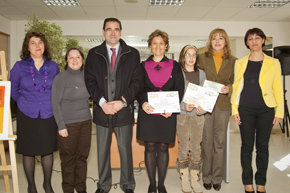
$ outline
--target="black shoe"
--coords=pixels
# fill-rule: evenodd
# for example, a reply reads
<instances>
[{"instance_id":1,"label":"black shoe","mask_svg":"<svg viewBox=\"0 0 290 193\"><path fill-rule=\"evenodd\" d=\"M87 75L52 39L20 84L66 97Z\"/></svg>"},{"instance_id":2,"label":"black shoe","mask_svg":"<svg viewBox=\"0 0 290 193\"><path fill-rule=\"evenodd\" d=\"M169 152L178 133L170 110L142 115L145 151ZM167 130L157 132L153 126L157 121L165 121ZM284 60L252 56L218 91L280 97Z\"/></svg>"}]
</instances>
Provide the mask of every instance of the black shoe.
<instances>
[{"instance_id":1,"label":"black shoe","mask_svg":"<svg viewBox=\"0 0 290 193\"><path fill-rule=\"evenodd\" d=\"M158 186L158 193L167 193L167 191L165 187L166 186L160 186L162 187Z\"/></svg>"},{"instance_id":2,"label":"black shoe","mask_svg":"<svg viewBox=\"0 0 290 193\"><path fill-rule=\"evenodd\" d=\"M104 190L99 188L98 188L95 193L109 193Z\"/></svg>"},{"instance_id":3,"label":"black shoe","mask_svg":"<svg viewBox=\"0 0 290 193\"><path fill-rule=\"evenodd\" d=\"M219 191L221 188L221 184L213 184L213 188L217 191Z\"/></svg>"},{"instance_id":4,"label":"black shoe","mask_svg":"<svg viewBox=\"0 0 290 193\"><path fill-rule=\"evenodd\" d=\"M148 193L157 193L156 186L157 185L149 185L148 189Z\"/></svg>"},{"instance_id":5,"label":"black shoe","mask_svg":"<svg viewBox=\"0 0 290 193\"><path fill-rule=\"evenodd\" d=\"M253 191L246 191L245 189L245 193L256 193Z\"/></svg>"},{"instance_id":6,"label":"black shoe","mask_svg":"<svg viewBox=\"0 0 290 193\"><path fill-rule=\"evenodd\" d=\"M266 193L266 191L264 192L258 191L257 189L257 193Z\"/></svg>"},{"instance_id":7,"label":"black shoe","mask_svg":"<svg viewBox=\"0 0 290 193\"><path fill-rule=\"evenodd\" d=\"M210 183L206 184L208 183L204 183L203 185L206 190L210 190L212 188L212 184Z\"/></svg>"},{"instance_id":8,"label":"black shoe","mask_svg":"<svg viewBox=\"0 0 290 193\"><path fill-rule=\"evenodd\" d=\"M156 186L157 185L149 185L148 189L148 193L157 193Z\"/></svg>"},{"instance_id":9,"label":"black shoe","mask_svg":"<svg viewBox=\"0 0 290 193\"><path fill-rule=\"evenodd\" d=\"M124 193L134 193L134 190L130 189L126 189L125 188Z\"/></svg>"}]
</instances>

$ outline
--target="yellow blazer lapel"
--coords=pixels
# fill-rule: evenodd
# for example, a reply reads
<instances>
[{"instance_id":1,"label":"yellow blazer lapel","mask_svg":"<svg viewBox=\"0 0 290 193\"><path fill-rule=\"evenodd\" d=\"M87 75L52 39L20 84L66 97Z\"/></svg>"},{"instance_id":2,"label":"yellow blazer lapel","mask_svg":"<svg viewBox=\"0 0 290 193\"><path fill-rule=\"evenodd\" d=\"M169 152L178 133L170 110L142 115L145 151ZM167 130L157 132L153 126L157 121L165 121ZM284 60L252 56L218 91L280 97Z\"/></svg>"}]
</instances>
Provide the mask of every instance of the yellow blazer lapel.
<instances>
[{"instance_id":1,"label":"yellow blazer lapel","mask_svg":"<svg viewBox=\"0 0 290 193\"><path fill-rule=\"evenodd\" d=\"M264 53L264 58L261 69L259 79L263 79L264 75L268 72L267 71L271 69L271 66L269 65L272 65L271 59L265 54Z\"/></svg>"},{"instance_id":2,"label":"yellow blazer lapel","mask_svg":"<svg viewBox=\"0 0 290 193\"><path fill-rule=\"evenodd\" d=\"M241 72L239 74L243 76L247 67L249 55L245 56L243 59L242 57L241 64Z\"/></svg>"},{"instance_id":3,"label":"yellow blazer lapel","mask_svg":"<svg viewBox=\"0 0 290 193\"><path fill-rule=\"evenodd\" d=\"M261 69L259 77L259 82L261 87L262 87L266 86L262 84L266 84L266 79L270 79L272 76L268 73L274 73L273 68L273 63L270 57L265 54L264 53L264 58ZM275 74L271 74L273 75Z\"/></svg>"}]
</instances>

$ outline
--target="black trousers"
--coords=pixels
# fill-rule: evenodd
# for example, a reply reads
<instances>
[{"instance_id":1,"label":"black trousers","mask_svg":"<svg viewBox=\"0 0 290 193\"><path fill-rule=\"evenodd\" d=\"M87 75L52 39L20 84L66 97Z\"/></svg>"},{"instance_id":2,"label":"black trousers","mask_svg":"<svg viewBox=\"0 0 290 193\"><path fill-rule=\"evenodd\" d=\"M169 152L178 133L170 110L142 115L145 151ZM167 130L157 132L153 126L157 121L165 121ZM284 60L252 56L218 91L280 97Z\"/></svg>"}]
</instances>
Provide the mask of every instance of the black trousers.
<instances>
[{"instance_id":1,"label":"black trousers","mask_svg":"<svg viewBox=\"0 0 290 193\"><path fill-rule=\"evenodd\" d=\"M268 146L272 128L275 111L274 113L274 108L263 107L261 108L253 108L249 107L239 106L239 113L241 120L240 130L242 143L241 150L242 179L244 185L253 184L252 154L255 140L256 142L256 164L257 170L255 174L255 181L257 185L265 185L266 181L266 176L268 165L269 155Z\"/></svg>"}]
</instances>

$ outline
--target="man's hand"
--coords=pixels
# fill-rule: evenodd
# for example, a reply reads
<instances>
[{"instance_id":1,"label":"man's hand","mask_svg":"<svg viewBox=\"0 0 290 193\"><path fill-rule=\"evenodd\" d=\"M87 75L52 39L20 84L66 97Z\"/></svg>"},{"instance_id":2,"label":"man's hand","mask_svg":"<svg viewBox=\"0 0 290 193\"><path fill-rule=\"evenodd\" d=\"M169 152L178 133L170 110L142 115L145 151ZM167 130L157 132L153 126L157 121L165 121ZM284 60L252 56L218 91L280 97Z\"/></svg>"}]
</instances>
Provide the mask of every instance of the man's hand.
<instances>
[{"instance_id":1,"label":"man's hand","mask_svg":"<svg viewBox=\"0 0 290 193\"><path fill-rule=\"evenodd\" d=\"M114 111L118 112L119 111L123 108L123 104L121 100L117 100L115 101L107 102L113 106Z\"/></svg>"},{"instance_id":2,"label":"man's hand","mask_svg":"<svg viewBox=\"0 0 290 193\"><path fill-rule=\"evenodd\" d=\"M151 105L150 106L148 102L144 102L142 106L142 108L147 114L151 114L154 110L154 109Z\"/></svg>"},{"instance_id":3,"label":"man's hand","mask_svg":"<svg viewBox=\"0 0 290 193\"><path fill-rule=\"evenodd\" d=\"M105 114L109 115L113 115L118 112L114 109L114 104L111 103L113 102L104 102L102 106L102 109Z\"/></svg>"}]
</instances>

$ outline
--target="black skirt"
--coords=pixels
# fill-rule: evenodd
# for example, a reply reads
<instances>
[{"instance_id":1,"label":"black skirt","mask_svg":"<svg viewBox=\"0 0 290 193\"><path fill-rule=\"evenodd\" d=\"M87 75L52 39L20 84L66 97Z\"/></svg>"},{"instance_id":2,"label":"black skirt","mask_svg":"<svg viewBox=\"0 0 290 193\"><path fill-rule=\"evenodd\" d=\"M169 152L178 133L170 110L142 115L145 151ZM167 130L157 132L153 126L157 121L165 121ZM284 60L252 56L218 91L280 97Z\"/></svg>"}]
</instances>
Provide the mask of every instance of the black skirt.
<instances>
[{"instance_id":1,"label":"black skirt","mask_svg":"<svg viewBox=\"0 0 290 193\"><path fill-rule=\"evenodd\" d=\"M35 119L29 117L24 114L18 109L17 114L17 131L16 152L28 156L46 155L50 154L57 150L56 138L57 132L57 126L55 120L53 116L47 119L42 119L39 117Z\"/></svg>"},{"instance_id":2,"label":"black skirt","mask_svg":"<svg viewBox=\"0 0 290 193\"><path fill-rule=\"evenodd\" d=\"M166 118L160 115L149 115L144 112L143 109L139 109L138 115L137 126L137 139L146 142L154 142L169 143L173 143L175 142L176 130L176 113L173 113L170 118Z\"/></svg>"}]
</instances>

